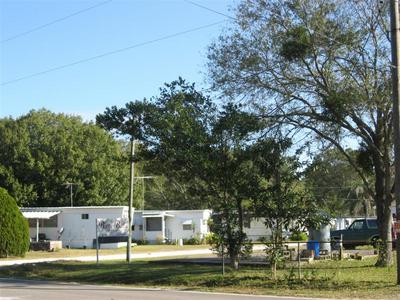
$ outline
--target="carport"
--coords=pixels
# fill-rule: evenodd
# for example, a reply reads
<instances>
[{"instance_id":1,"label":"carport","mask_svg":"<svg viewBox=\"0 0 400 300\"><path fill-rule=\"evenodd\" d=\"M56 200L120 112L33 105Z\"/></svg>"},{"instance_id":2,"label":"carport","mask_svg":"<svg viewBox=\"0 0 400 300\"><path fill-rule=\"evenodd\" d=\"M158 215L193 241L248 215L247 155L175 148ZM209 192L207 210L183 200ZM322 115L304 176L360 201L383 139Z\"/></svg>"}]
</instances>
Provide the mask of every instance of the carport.
<instances>
[{"instance_id":1,"label":"carport","mask_svg":"<svg viewBox=\"0 0 400 300\"><path fill-rule=\"evenodd\" d=\"M40 241L39 240L39 220L44 219L49 219L54 216L59 214L61 212L59 211L21 211L23 215L26 219L36 219L36 242Z\"/></svg>"}]
</instances>

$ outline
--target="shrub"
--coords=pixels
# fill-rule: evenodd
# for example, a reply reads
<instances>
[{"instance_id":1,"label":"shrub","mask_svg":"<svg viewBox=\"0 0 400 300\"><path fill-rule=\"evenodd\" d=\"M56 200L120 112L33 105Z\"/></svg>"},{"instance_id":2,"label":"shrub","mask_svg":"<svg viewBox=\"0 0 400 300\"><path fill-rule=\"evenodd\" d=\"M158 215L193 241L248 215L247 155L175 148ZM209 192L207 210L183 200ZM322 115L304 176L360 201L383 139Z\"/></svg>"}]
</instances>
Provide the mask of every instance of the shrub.
<instances>
[{"instance_id":1,"label":"shrub","mask_svg":"<svg viewBox=\"0 0 400 300\"><path fill-rule=\"evenodd\" d=\"M186 245L198 245L202 244L202 240L198 237L194 237L187 239L183 239L183 244Z\"/></svg>"},{"instance_id":2,"label":"shrub","mask_svg":"<svg viewBox=\"0 0 400 300\"><path fill-rule=\"evenodd\" d=\"M217 241L218 237L213 233L212 232L208 233L205 237L205 243L211 245L217 244Z\"/></svg>"},{"instance_id":3,"label":"shrub","mask_svg":"<svg viewBox=\"0 0 400 300\"><path fill-rule=\"evenodd\" d=\"M156 237L156 245L160 245L165 244L165 240L162 235L160 235Z\"/></svg>"},{"instance_id":4,"label":"shrub","mask_svg":"<svg viewBox=\"0 0 400 300\"><path fill-rule=\"evenodd\" d=\"M178 243L177 239L173 240L169 239L166 239L165 243L168 245L177 245Z\"/></svg>"},{"instance_id":5,"label":"shrub","mask_svg":"<svg viewBox=\"0 0 400 300\"><path fill-rule=\"evenodd\" d=\"M307 239L308 238L306 233L299 231L293 231L290 237L290 240L293 241L306 241Z\"/></svg>"},{"instance_id":6,"label":"shrub","mask_svg":"<svg viewBox=\"0 0 400 300\"><path fill-rule=\"evenodd\" d=\"M15 256L24 256L29 249L30 240L29 235L29 226L27 220L23 216L18 207L14 199L8 193L4 188L0 188L0 257Z\"/></svg>"},{"instance_id":7,"label":"shrub","mask_svg":"<svg viewBox=\"0 0 400 300\"><path fill-rule=\"evenodd\" d=\"M149 243L146 239L142 239L138 240L133 239L132 242L137 244L138 245L148 245Z\"/></svg>"},{"instance_id":8,"label":"shrub","mask_svg":"<svg viewBox=\"0 0 400 300\"><path fill-rule=\"evenodd\" d=\"M262 236L258 238L257 241L258 242L264 244L270 243L271 242L271 238L273 237L269 236L268 237L266 236Z\"/></svg>"}]
</instances>

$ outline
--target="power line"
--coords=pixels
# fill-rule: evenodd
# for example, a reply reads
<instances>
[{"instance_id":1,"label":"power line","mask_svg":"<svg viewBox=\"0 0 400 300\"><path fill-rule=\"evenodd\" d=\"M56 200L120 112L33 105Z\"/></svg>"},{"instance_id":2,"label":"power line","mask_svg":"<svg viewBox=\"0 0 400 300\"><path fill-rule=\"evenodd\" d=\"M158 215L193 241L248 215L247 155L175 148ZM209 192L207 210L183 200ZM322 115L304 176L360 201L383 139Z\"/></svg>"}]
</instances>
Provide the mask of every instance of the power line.
<instances>
[{"instance_id":1,"label":"power line","mask_svg":"<svg viewBox=\"0 0 400 300\"><path fill-rule=\"evenodd\" d=\"M184 0L184 1L193 5L204 9L215 13L226 17L228 18L236 21L236 18L231 16L215 10L208 7L204 6L192 1L188 0Z\"/></svg>"},{"instance_id":2,"label":"power line","mask_svg":"<svg viewBox=\"0 0 400 300\"><path fill-rule=\"evenodd\" d=\"M54 24L58 23L75 16L88 11L96 8L111 2L112 0L107 0L97 4L78 11L60 18L56 19L52 21L33 28L15 35L0 41L0 43L5 43L18 38L29 34L50 26Z\"/></svg>"},{"instance_id":3,"label":"power line","mask_svg":"<svg viewBox=\"0 0 400 300\"><path fill-rule=\"evenodd\" d=\"M225 20L220 21L194 28L183 31L151 40L136 44L126 47L107 52L83 59L66 64L58 66L42 71L28 75L24 76L8 81L2 82L1 85L3 86L17 82L34 77L46 74L55 71L69 67L88 62L94 60L126 51L154 43L190 33L214 26L225 22Z\"/></svg>"},{"instance_id":4,"label":"power line","mask_svg":"<svg viewBox=\"0 0 400 300\"><path fill-rule=\"evenodd\" d=\"M235 21L238 21L238 19L229 15L223 13L205 6L189 0L183 0L186 2L198 7L212 12L226 17ZM313 33L332 42L338 43L342 45L346 45L345 44L337 39L331 37L327 35L322 34L318 32ZM366 68L371 69L376 69L380 71L387 70L384 68L377 68L366 66ZM397 67L391 64L390 64L383 65L392 68ZM273 15L280 17L278 14L272 12L268 12Z\"/></svg>"}]
</instances>

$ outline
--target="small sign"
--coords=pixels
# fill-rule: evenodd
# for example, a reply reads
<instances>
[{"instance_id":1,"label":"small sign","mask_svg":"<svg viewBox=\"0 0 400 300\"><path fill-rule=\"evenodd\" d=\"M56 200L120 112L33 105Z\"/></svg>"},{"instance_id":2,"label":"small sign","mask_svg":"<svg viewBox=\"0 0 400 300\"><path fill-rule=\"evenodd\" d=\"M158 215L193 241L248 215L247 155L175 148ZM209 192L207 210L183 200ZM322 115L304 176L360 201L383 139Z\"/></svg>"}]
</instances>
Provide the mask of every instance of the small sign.
<instances>
[{"instance_id":1,"label":"small sign","mask_svg":"<svg viewBox=\"0 0 400 300\"><path fill-rule=\"evenodd\" d=\"M396 233L400 233L400 221L395 221L394 224L394 230Z\"/></svg>"},{"instance_id":2,"label":"small sign","mask_svg":"<svg viewBox=\"0 0 400 300\"><path fill-rule=\"evenodd\" d=\"M110 236L127 236L128 232L129 224L129 222L127 218L117 218L115 219L106 218L102 219L96 219L97 221L97 225L98 235L99 237Z\"/></svg>"}]
</instances>

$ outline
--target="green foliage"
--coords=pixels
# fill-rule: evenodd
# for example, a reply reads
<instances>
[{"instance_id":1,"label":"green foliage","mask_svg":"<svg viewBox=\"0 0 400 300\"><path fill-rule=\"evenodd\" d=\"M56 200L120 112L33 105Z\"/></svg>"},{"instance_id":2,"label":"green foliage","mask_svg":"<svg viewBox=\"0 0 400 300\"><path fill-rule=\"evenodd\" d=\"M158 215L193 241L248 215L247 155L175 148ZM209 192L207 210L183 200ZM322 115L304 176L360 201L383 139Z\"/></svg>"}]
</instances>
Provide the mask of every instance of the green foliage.
<instances>
[{"instance_id":1,"label":"green foliage","mask_svg":"<svg viewBox=\"0 0 400 300\"><path fill-rule=\"evenodd\" d=\"M132 242L137 244L138 245L147 245L149 244L148 240L144 239L140 239L138 240L132 240Z\"/></svg>"},{"instance_id":2,"label":"green foliage","mask_svg":"<svg viewBox=\"0 0 400 300\"><path fill-rule=\"evenodd\" d=\"M134 159L145 161L146 172L162 175L151 184L163 187L157 197L166 199L169 192L175 192L179 198L176 209L187 205L193 208L204 206L212 208L215 213L210 227L214 234L209 240L215 251L228 255L234 268L238 267L240 257L246 256L252 251L251 243L244 232L243 221L245 216L254 214L265 219L266 225L274 231L275 242L280 241L278 237L282 237L282 230L295 221L302 225L311 218L315 207L303 197L302 190L296 184L300 181L296 170L299 166L296 157L286 157L282 154L290 147L290 140L277 141L271 138L265 138L266 123L240 105L228 103L219 110L213 105L209 98L196 91L195 87L180 78L162 88L159 95L151 100L131 102L120 108L113 107L97 117L98 123L104 128L120 135L130 134L131 138L140 140L143 147L142 155ZM276 179L279 172L282 179L278 183ZM164 205L171 204L171 200L167 200Z\"/></svg>"},{"instance_id":3,"label":"green foliage","mask_svg":"<svg viewBox=\"0 0 400 300\"><path fill-rule=\"evenodd\" d=\"M304 26L300 26L289 29L286 33L286 40L284 40L282 44L281 55L286 59L290 61L298 59L305 58L311 51L310 47L311 47L310 37L309 34Z\"/></svg>"},{"instance_id":4,"label":"green foliage","mask_svg":"<svg viewBox=\"0 0 400 300\"><path fill-rule=\"evenodd\" d=\"M290 238L291 241L307 241L308 237L306 233L305 232L297 231L292 231Z\"/></svg>"},{"instance_id":5,"label":"green foliage","mask_svg":"<svg viewBox=\"0 0 400 300\"><path fill-rule=\"evenodd\" d=\"M358 166L359 165L364 171L364 172L370 176L372 176L374 172L373 157L373 155L370 148L364 144L361 144L359 149L357 151L357 156L356 161Z\"/></svg>"},{"instance_id":6,"label":"green foliage","mask_svg":"<svg viewBox=\"0 0 400 300\"><path fill-rule=\"evenodd\" d=\"M24 206L65 206L70 205L70 191L65 187L65 182L74 182L73 193L74 205L112 205L124 203L127 199L128 165L125 159L125 144L114 140L107 132L90 123L85 123L78 117L52 113L46 110L33 111L17 119L0 119L0 150L2 154L0 158L0 184L8 189L19 205Z\"/></svg>"},{"instance_id":7,"label":"green foliage","mask_svg":"<svg viewBox=\"0 0 400 300\"><path fill-rule=\"evenodd\" d=\"M237 263L239 254L248 242L243 230L243 215L248 197L248 190L251 185L252 176L250 176L252 169L251 158L246 150L247 144L251 142L252 135L261 130L262 125L256 117L243 111L238 105L228 104L219 112L209 98L198 92L193 85L180 78L160 90L160 95L149 101L129 103L123 108L113 107L97 117L97 121L102 127L120 134L133 134L132 138L139 139L146 150L140 158L146 161L145 168L150 173L161 175L161 179L153 181L152 185L165 186L158 195L159 199L176 198L166 196L176 194L180 198L176 208L199 208L210 207L219 213L220 218L215 221L213 228L226 248L233 262ZM171 199L163 202L164 206L171 204Z\"/></svg>"},{"instance_id":8,"label":"green foliage","mask_svg":"<svg viewBox=\"0 0 400 300\"><path fill-rule=\"evenodd\" d=\"M381 1L378 6L375 0L350 0L346 1L324 0L262 1L242 0L236 10L236 21L210 48L208 56L210 81L215 89L231 99L237 99L255 107L260 116L271 122L271 127L284 132L295 132L308 137L305 142L310 149L317 150L332 146L342 153L355 173L360 177L364 190L375 203L381 239L388 240L390 228L390 207L393 200L393 136L392 129L391 68L384 67L390 60L390 40L387 35L387 14L389 2ZM346 149L350 139L352 146L365 150L358 156L348 154ZM390 248L381 255L383 265L387 266L391 263Z\"/></svg>"},{"instance_id":9,"label":"green foliage","mask_svg":"<svg viewBox=\"0 0 400 300\"><path fill-rule=\"evenodd\" d=\"M151 180L144 181L144 185L146 186L144 196L146 209L152 209L156 210L161 209L204 209L208 208L206 199L199 197L192 196L192 190L196 190L196 184L200 184L194 180L191 182L183 182L171 176L166 176L159 173L160 171L157 167L159 164L154 161L152 162L144 162L143 174L157 174L157 176Z\"/></svg>"},{"instance_id":10,"label":"green foliage","mask_svg":"<svg viewBox=\"0 0 400 300\"><path fill-rule=\"evenodd\" d=\"M29 226L27 221L21 213L15 201L4 188L0 188L0 257L15 256L24 256L29 249L30 240L29 233Z\"/></svg>"},{"instance_id":11,"label":"green foliage","mask_svg":"<svg viewBox=\"0 0 400 300\"><path fill-rule=\"evenodd\" d=\"M276 243L267 241L265 244L266 246L265 250L267 261L273 268L272 270L273 276L276 280L276 265L284 260L284 256L283 254L284 248L283 244Z\"/></svg>"},{"instance_id":12,"label":"green foliage","mask_svg":"<svg viewBox=\"0 0 400 300\"><path fill-rule=\"evenodd\" d=\"M213 222L210 228L213 234L207 241L211 245L214 252L221 256L222 255L228 256L231 260L232 266L237 270L240 258L247 258L252 252L252 243L247 237L239 223L240 217L235 207L231 207L224 205L225 210L213 216Z\"/></svg>"},{"instance_id":13,"label":"green foliage","mask_svg":"<svg viewBox=\"0 0 400 300\"><path fill-rule=\"evenodd\" d=\"M217 242L218 236L212 232L211 232L209 233L205 236L205 243L210 245L217 244L218 240Z\"/></svg>"},{"instance_id":14,"label":"green foliage","mask_svg":"<svg viewBox=\"0 0 400 300\"><path fill-rule=\"evenodd\" d=\"M362 105L362 95L357 94L357 90L344 89L341 87L336 90L332 89L329 94L322 94L321 97L322 101L321 101L323 112L321 113L329 118L342 118L346 116L353 111L359 109L363 109L358 105Z\"/></svg>"},{"instance_id":15,"label":"green foliage","mask_svg":"<svg viewBox=\"0 0 400 300\"><path fill-rule=\"evenodd\" d=\"M294 156L285 155L291 144L289 140L276 141L272 140L268 141L265 140L255 145L255 153L261 153L255 161L256 167L253 172L258 176L258 184L253 184L252 192L253 198L253 208L255 216L263 219L267 228L271 229L271 239L265 241L266 247L267 258L271 266L273 277L276 280L277 264L281 262L283 258L283 244L284 238L283 231L290 229L298 230L312 224L314 225L320 222L316 205L309 198L301 184L298 159Z\"/></svg>"},{"instance_id":16,"label":"green foliage","mask_svg":"<svg viewBox=\"0 0 400 300\"><path fill-rule=\"evenodd\" d=\"M358 175L354 172L354 168L349 163L347 159L340 152L335 149L329 149L315 156L311 164L306 169L304 173L304 181L305 186L319 207L328 211L332 215L373 215L373 200L371 196L366 193L362 181ZM360 156L366 157L365 152L348 149L346 153L356 160Z\"/></svg>"},{"instance_id":17,"label":"green foliage","mask_svg":"<svg viewBox=\"0 0 400 300\"><path fill-rule=\"evenodd\" d=\"M283 230L294 229L298 229L319 222L319 216L317 207L312 199L310 199L300 180L299 165L296 156L289 156L284 154L290 148L290 142L285 140L281 142L269 141L257 146L257 151L262 150L262 155L256 165L258 169L255 173L258 174L260 183L253 188L254 197L253 208L255 216L263 218L266 225L272 232L272 242L279 244L284 240Z\"/></svg>"},{"instance_id":18,"label":"green foliage","mask_svg":"<svg viewBox=\"0 0 400 300\"><path fill-rule=\"evenodd\" d=\"M203 244L202 238L201 240L199 237L195 236L196 237L192 237L188 239L183 239L183 244L186 245L199 245Z\"/></svg>"},{"instance_id":19,"label":"green foliage","mask_svg":"<svg viewBox=\"0 0 400 300\"><path fill-rule=\"evenodd\" d=\"M153 174L159 176L155 180L146 184L146 208L171 209L191 209L208 208L207 198L202 192L204 183L197 176L192 176L196 170L202 170L204 148L207 143L209 119L213 116L215 108L209 99L196 91L193 84L189 84L181 78L160 88L160 95L149 101L145 100L141 101L129 102L123 108L112 107L96 117L97 123L102 127L117 135L128 136L139 141L145 151L135 156L134 160L144 162L144 172L148 175Z\"/></svg>"}]
</instances>

